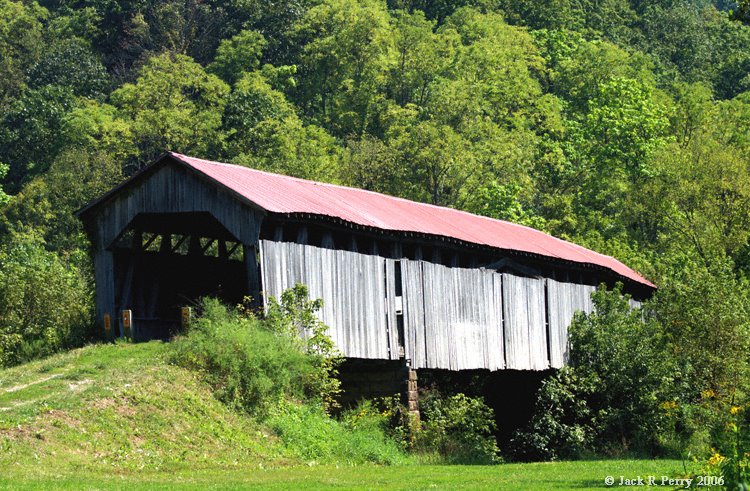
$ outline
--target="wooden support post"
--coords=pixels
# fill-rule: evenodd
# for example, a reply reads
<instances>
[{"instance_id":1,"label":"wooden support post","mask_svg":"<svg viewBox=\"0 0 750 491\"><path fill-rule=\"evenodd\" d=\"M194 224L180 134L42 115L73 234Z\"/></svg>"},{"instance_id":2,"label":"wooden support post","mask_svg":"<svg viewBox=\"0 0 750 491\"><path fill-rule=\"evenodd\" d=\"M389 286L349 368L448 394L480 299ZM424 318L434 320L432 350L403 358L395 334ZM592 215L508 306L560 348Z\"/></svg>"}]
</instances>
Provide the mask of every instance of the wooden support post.
<instances>
[{"instance_id":1,"label":"wooden support post","mask_svg":"<svg viewBox=\"0 0 750 491\"><path fill-rule=\"evenodd\" d=\"M143 232L140 230L135 230L134 233L133 238L132 249L135 251L139 251L143 249Z\"/></svg>"},{"instance_id":2,"label":"wooden support post","mask_svg":"<svg viewBox=\"0 0 750 491\"><path fill-rule=\"evenodd\" d=\"M103 324L105 332L105 338L108 340L112 338L111 320L111 316L109 312L108 312L104 314L103 319Z\"/></svg>"},{"instance_id":3,"label":"wooden support post","mask_svg":"<svg viewBox=\"0 0 750 491\"><path fill-rule=\"evenodd\" d=\"M181 327L183 330L189 327L192 319L192 311L191 307L183 306L185 307L181 307Z\"/></svg>"},{"instance_id":4,"label":"wooden support post","mask_svg":"<svg viewBox=\"0 0 750 491\"><path fill-rule=\"evenodd\" d=\"M392 248L391 254L392 252L392 258L398 260L403 258L403 252L401 244L398 242L394 242L393 241L391 250Z\"/></svg>"},{"instance_id":5,"label":"wooden support post","mask_svg":"<svg viewBox=\"0 0 750 491\"><path fill-rule=\"evenodd\" d=\"M188 255L202 255L202 250L201 252L202 247L200 241L200 236L194 235L190 237L188 249Z\"/></svg>"},{"instance_id":6,"label":"wooden support post","mask_svg":"<svg viewBox=\"0 0 750 491\"><path fill-rule=\"evenodd\" d=\"M442 262L441 251L438 247L434 247L436 248L433 248L432 258L432 262L436 264L441 264Z\"/></svg>"},{"instance_id":7,"label":"wooden support post","mask_svg":"<svg viewBox=\"0 0 750 491\"><path fill-rule=\"evenodd\" d=\"M228 260L230 255L227 248L226 241L222 240L218 240L218 253L220 258L223 259Z\"/></svg>"},{"instance_id":8,"label":"wooden support post","mask_svg":"<svg viewBox=\"0 0 750 491\"><path fill-rule=\"evenodd\" d=\"M128 338L133 339L133 333L134 329L133 325L132 310L127 310L121 311L121 319L123 331L123 335Z\"/></svg>"},{"instance_id":9,"label":"wooden support post","mask_svg":"<svg viewBox=\"0 0 750 491\"><path fill-rule=\"evenodd\" d=\"M254 307L260 306L260 280L258 268L257 248L256 245L243 245L245 266L247 277L247 290L248 294L252 299L251 305Z\"/></svg>"},{"instance_id":10,"label":"wooden support post","mask_svg":"<svg viewBox=\"0 0 750 491\"><path fill-rule=\"evenodd\" d=\"M171 244L171 240L172 236L170 233L165 233L162 237L160 245L160 253L166 254L170 252L172 248Z\"/></svg>"},{"instance_id":11,"label":"wooden support post","mask_svg":"<svg viewBox=\"0 0 750 491\"><path fill-rule=\"evenodd\" d=\"M452 267L459 267L460 263L459 253L457 252L453 252L451 256L450 265Z\"/></svg>"},{"instance_id":12,"label":"wooden support post","mask_svg":"<svg viewBox=\"0 0 750 491\"><path fill-rule=\"evenodd\" d=\"M321 247L331 249L333 249L335 246L332 234L329 232L325 232L322 239Z\"/></svg>"}]
</instances>

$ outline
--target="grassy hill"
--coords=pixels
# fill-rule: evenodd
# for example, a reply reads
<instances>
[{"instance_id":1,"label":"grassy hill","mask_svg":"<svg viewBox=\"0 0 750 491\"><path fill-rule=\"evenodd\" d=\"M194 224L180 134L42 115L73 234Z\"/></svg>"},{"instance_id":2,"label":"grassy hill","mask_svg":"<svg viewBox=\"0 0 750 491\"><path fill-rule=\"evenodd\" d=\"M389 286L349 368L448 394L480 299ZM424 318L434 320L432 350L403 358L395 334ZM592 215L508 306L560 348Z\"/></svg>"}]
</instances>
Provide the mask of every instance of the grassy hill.
<instances>
[{"instance_id":1,"label":"grassy hill","mask_svg":"<svg viewBox=\"0 0 750 491\"><path fill-rule=\"evenodd\" d=\"M252 419L232 411L214 398L209 389L190 371L169 365L163 361L164 343L153 342L138 345L121 344L91 346L0 372L0 467L35 461L40 468L54 468L61 472L105 468L116 474L142 469L168 471L183 467L198 468L205 466L241 466L257 467L292 464L298 461L267 430L258 426Z\"/></svg>"},{"instance_id":2,"label":"grassy hill","mask_svg":"<svg viewBox=\"0 0 750 491\"><path fill-rule=\"evenodd\" d=\"M233 411L218 401L194 373L165 363L165 343L153 342L141 344L94 345L0 372L0 488L13 489L159 489L296 488L395 489L436 488L495 489L502 485L516 489L601 489L605 475L680 474L682 465L674 461L610 461L504 465L498 466L426 466L405 455L395 456L397 466L351 465L367 453L361 436L349 434L333 420L300 424L308 430L281 437L249 416ZM339 452L323 451L338 446ZM322 459L311 458L322 453Z\"/></svg>"}]
</instances>

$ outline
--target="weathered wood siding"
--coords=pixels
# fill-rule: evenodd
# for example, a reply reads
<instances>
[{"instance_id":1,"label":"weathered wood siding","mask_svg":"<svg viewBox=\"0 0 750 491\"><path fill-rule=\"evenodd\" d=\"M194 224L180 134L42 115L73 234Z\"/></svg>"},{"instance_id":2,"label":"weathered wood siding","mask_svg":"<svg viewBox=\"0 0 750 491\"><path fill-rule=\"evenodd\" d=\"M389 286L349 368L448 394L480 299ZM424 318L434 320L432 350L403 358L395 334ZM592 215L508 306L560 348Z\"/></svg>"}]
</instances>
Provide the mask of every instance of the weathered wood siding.
<instances>
[{"instance_id":1,"label":"weathered wood siding","mask_svg":"<svg viewBox=\"0 0 750 491\"><path fill-rule=\"evenodd\" d=\"M506 367L510 369L525 370L543 370L549 367L547 356L547 341L545 315L544 279L529 278L517 276L510 274L503 274L503 292L505 325Z\"/></svg>"},{"instance_id":2,"label":"weathered wood siding","mask_svg":"<svg viewBox=\"0 0 750 491\"><path fill-rule=\"evenodd\" d=\"M550 343L550 366L554 368L561 368L568 360L568 329L573 319L575 312L579 311L589 313L594 309L590 294L594 292L595 287L588 285L584 285L547 279L548 307Z\"/></svg>"},{"instance_id":3,"label":"weathered wood siding","mask_svg":"<svg viewBox=\"0 0 750 491\"><path fill-rule=\"evenodd\" d=\"M404 300L404 321L407 349L406 353L414 368L439 368L455 370L486 368L493 370L504 368L502 324L502 275L491 271L478 269L452 268L424 261L401 260Z\"/></svg>"},{"instance_id":4,"label":"weathered wood siding","mask_svg":"<svg viewBox=\"0 0 750 491\"><path fill-rule=\"evenodd\" d=\"M292 243L261 240L262 274L266 305L269 295L277 297L297 283L307 284L311 298L323 298L324 306L318 317L330 327L330 335L345 356L357 358L398 359L397 305L402 305L405 355L413 368L432 368L453 370L488 369L542 370L562 367L568 360L568 328L577 310L588 313L594 308L590 297L596 287L550 279L526 277L491 270L451 267L420 260L403 259L396 261L377 256ZM400 268L402 297L397 299L396 268ZM641 303L630 301L634 307Z\"/></svg>"},{"instance_id":5,"label":"weathered wood siding","mask_svg":"<svg viewBox=\"0 0 750 491\"><path fill-rule=\"evenodd\" d=\"M395 285L386 283L386 269L393 271L393 264L386 266L387 260L381 257L293 243L261 240L262 282L266 307L270 295L279 299L283 291L299 283L307 285L311 298L323 298L324 305L318 315L321 320L329 326L329 334L344 356L355 358L384 359L398 359L398 351L390 348L394 340L391 333L395 331L395 309L387 307L387 290L395 297Z\"/></svg>"}]
</instances>

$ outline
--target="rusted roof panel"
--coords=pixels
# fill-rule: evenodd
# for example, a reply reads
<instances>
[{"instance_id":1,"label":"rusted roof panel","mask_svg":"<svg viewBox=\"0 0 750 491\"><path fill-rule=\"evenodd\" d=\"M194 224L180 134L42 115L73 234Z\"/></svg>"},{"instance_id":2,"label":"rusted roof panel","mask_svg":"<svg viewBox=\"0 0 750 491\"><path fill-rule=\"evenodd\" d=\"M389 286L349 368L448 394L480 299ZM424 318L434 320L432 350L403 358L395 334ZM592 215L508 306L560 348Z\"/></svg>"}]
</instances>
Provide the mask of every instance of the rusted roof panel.
<instances>
[{"instance_id":1,"label":"rusted roof panel","mask_svg":"<svg viewBox=\"0 0 750 491\"><path fill-rule=\"evenodd\" d=\"M624 277L650 287L656 287L636 272L612 257L604 255L525 226L481 216L449 208L420 203L365 190L305 180L256 170L240 166L209 161L170 152L172 157L229 188L266 211L274 213L305 213L336 218L358 225L396 232L408 232L440 236L501 249L519 251L542 256L607 268Z\"/></svg>"}]
</instances>

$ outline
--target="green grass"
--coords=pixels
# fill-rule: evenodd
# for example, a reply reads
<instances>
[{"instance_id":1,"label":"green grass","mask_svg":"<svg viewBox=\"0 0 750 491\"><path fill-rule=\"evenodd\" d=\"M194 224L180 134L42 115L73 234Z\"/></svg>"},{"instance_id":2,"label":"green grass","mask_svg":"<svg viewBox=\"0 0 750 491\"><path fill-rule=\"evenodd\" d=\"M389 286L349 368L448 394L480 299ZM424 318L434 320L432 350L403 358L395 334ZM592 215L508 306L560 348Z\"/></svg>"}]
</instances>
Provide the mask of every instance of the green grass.
<instances>
[{"instance_id":1,"label":"green grass","mask_svg":"<svg viewBox=\"0 0 750 491\"><path fill-rule=\"evenodd\" d=\"M438 466L404 465L387 467L370 465L337 467L331 466L303 466L269 469L249 469L241 465L228 468L219 466L197 470L180 469L175 472L145 472L131 471L107 475L89 470L75 474L58 473L53 469L11 469L0 478L0 486L9 489L172 489L196 490L209 489L397 489L468 489L547 490L588 490L613 489L603 484L606 475L619 476L677 475L681 473L681 463L677 461L625 460L591 461L523 464L503 464L495 466Z\"/></svg>"},{"instance_id":2,"label":"green grass","mask_svg":"<svg viewBox=\"0 0 750 491\"><path fill-rule=\"evenodd\" d=\"M164 363L165 345L159 341L135 345L123 344L91 346L0 372L0 489L225 489L242 488L287 489L605 489L604 476L677 475L684 473L680 461L624 460L478 466L419 465L414 459L403 457L399 466L351 465L374 447L365 434L343 435L347 430L335 421L327 421L302 409L261 424L251 417L231 410L214 398L209 388L193 372ZM341 445L351 446L344 451L335 451Z\"/></svg>"}]
</instances>

